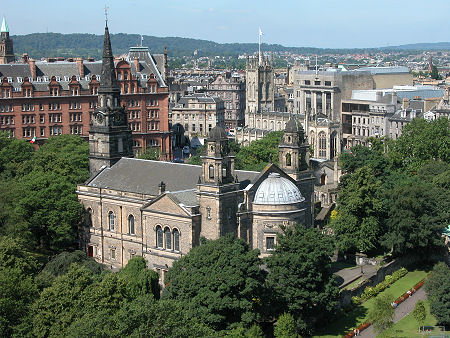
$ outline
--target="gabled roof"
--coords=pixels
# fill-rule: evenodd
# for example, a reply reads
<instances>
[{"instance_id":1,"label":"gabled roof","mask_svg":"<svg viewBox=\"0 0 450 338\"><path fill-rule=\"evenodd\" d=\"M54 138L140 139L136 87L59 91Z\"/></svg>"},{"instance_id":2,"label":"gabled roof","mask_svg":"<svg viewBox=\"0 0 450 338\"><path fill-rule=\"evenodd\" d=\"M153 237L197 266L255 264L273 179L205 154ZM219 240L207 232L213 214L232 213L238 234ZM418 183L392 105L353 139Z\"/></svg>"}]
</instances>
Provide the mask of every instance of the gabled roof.
<instances>
[{"instance_id":1,"label":"gabled roof","mask_svg":"<svg viewBox=\"0 0 450 338\"><path fill-rule=\"evenodd\" d=\"M125 157L120 159L117 163L110 168L105 169L92 179L85 184L88 186L103 188L107 188L115 190L151 195L155 196L159 195L158 190L158 186L161 182L165 182L167 192L178 192L195 188L199 178L202 173L202 167L200 166L159 161L145 160ZM258 172L236 170L235 173L240 181L240 188L243 189L258 176ZM183 195L176 195L183 199Z\"/></svg>"}]
</instances>

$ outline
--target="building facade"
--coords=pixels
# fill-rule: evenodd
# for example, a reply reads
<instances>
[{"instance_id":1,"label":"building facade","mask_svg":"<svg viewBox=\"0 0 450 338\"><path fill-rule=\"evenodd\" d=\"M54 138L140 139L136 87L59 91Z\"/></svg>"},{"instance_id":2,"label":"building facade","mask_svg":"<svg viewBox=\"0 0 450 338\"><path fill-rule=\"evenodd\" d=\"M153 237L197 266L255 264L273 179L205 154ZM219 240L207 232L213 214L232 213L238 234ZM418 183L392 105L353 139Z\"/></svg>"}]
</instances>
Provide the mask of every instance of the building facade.
<instances>
[{"instance_id":1,"label":"building facade","mask_svg":"<svg viewBox=\"0 0 450 338\"><path fill-rule=\"evenodd\" d=\"M207 92L210 96L219 97L224 101L224 127L226 130L235 129L244 125L245 99L245 83L240 77L232 76L231 73L227 73L218 75L215 80L208 85Z\"/></svg>"},{"instance_id":2,"label":"building facade","mask_svg":"<svg viewBox=\"0 0 450 338\"><path fill-rule=\"evenodd\" d=\"M197 94L186 95L179 99L177 104L172 109L170 121L174 129L179 125L183 128L185 136L191 139L196 136L204 138L217 125L224 127L225 123L225 109L224 102L221 98L210 96L205 93L195 93Z\"/></svg>"},{"instance_id":3,"label":"building facade","mask_svg":"<svg viewBox=\"0 0 450 338\"><path fill-rule=\"evenodd\" d=\"M0 66L0 129L9 132L11 136L21 139L31 139L36 136L36 143L41 144L50 136L64 134L75 134L87 138L94 111L98 108L98 93L102 80L102 61L86 60L79 58L50 58L45 61L36 61L24 55L21 63L14 63ZM170 160L172 156L168 114L168 88L165 81L166 67L166 55L151 55L146 47L132 47L126 56L114 59L115 71L121 93L119 106L125 106L127 113L127 120L133 136L133 151L137 153L156 148L162 159Z\"/></svg>"}]
</instances>

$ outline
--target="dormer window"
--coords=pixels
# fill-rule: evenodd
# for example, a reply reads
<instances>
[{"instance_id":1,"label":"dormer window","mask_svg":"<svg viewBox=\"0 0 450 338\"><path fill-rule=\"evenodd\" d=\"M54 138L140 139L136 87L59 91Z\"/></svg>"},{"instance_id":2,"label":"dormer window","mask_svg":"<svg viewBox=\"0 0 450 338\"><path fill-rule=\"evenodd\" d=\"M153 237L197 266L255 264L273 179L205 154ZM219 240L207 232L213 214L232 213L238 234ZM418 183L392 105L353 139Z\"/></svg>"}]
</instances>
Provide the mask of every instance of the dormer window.
<instances>
[{"instance_id":1,"label":"dormer window","mask_svg":"<svg viewBox=\"0 0 450 338\"><path fill-rule=\"evenodd\" d=\"M60 76L56 76L56 81L59 81L57 82L61 81L61 77Z\"/></svg>"},{"instance_id":2,"label":"dormer window","mask_svg":"<svg viewBox=\"0 0 450 338\"><path fill-rule=\"evenodd\" d=\"M17 77L17 82L19 83L23 83L23 78L21 77Z\"/></svg>"},{"instance_id":3,"label":"dormer window","mask_svg":"<svg viewBox=\"0 0 450 338\"><path fill-rule=\"evenodd\" d=\"M36 80L36 82L42 82L42 77L37 77Z\"/></svg>"},{"instance_id":4,"label":"dormer window","mask_svg":"<svg viewBox=\"0 0 450 338\"><path fill-rule=\"evenodd\" d=\"M48 76L44 76L44 82L49 82L49 77Z\"/></svg>"}]
</instances>

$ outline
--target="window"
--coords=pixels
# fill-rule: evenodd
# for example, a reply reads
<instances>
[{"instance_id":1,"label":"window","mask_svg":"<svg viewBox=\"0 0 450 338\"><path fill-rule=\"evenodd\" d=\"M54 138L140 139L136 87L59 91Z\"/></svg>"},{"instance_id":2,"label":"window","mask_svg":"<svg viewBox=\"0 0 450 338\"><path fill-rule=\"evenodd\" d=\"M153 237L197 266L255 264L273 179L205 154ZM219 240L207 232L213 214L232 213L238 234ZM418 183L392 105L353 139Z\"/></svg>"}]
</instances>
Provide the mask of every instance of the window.
<instances>
[{"instance_id":1,"label":"window","mask_svg":"<svg viewBox=\"0 0 450 338\"><path fill-rule=\"evenodd\" d=\"M128 232L130 235L134 235L135 233L134 216L132 215L131 214L128 218Z\"/></svg>"},{"instance_id":2,"label":"window","mask_svg":"<svg viewBox=\"0 0 450 338\"><path fill-rule=\"evenodd\" d=\"M325 86L331 86L331 81L325 81Z\"/></svg>"},{"instance_id":3,"label":"window","mask_svg":"<svg viewBox=\"0 0 450 338\"><path fill-rule=\"evenodd\" d=\"M306 85L310 85L310 80L305 80L304 83Z\"/></svg>"},{"instance_id":4,"label":"window","mask_svg":"<svg viewBox=\"0 0 450 338\"><path fill-rule=\"evenodd\" d=\"M180 245L179 241L180 235L178 230L176 229L174 229L173 232L174 249L176 251L180 251Z\"/></svg>"},{"instance_id":5,"label":"window","mask_svg":"<svg viewBox=\"0 0 450 338\"><path fill-rule=\"evenodd\" d=\"M275 242L275 237L266 237L266 249L267 251L271 251L274 250Z\"/></svg>"},{"instance_id":6,"label":"window","mask_svg":"<svg viewBox=\"0 0 450 338\"><path fill-rule=\"evenodd\" d=\"M214 167L211 163L209 166L209 178L214 178Z\"/></svg>"},{"instance_id":7,"label":"window","mask_svg":"<svg viewBox=\"0 0 450 338\"><path fill-rule=\"evenodd\" d=\"M159 248L163 248L163 232L160 226L157 226L156 229L156 246Z\"/></svg>"},{"instance_id":8,"label":"window","mask_svg":"<svg viewBox=\"0 0 450 338\"><path fill-rule=\"evenodd\" d=\"M109 230L112 231L114 231L115 227L115 216L113 212L111 210L108 215L109 226Z\"/></svg>"},{"instance_id":9,"label":"window","mask_svg":"<svg viewBox=\"0 0 450 338\"><path fill-rule=\"evenodd\" d=\"M165 228L164 232L165 244L165 249L170 250L171 248L171 232L169 228Z\"/></svg>"},{"instance_id":10,"label":"window","mask_svg":"<svg viewBox=\"0 0 450 338\"><path fill-rule=\"evenodd\" d=\"M116 249L112 248L110 251L110 255L112 260L115 260L116 258Z\"/></svg>"},{"instance_id":11,"label":"window","mask_svg":"<svg viewBox=\"0 0 450 338\"><path fill-rule=\"evenodd\" d=\"M286 166L290 167L291 165L291 155L289 152L288 155L287 153L285 157L286 159Z\"/></svg>"},{"instance_id":12,"label":"window","mask_svg":"<svg viewBox=\"0 0 450 338\"><path fill-rule=\"evenodd\" d=\"M207 219L210 220L211 218L211 209L208 205L208 207L206 207L207 215Z\"/></svg>"},{"instance_id":13,"label":"window","mask_svg":"<svg viewBox=\"0 0 450 338\"><path fill-rule=\"evenodd\" d=\"M316 85L320 85L322 83L319 81L314 81L315 86Z\"/></svg>"},{"instance_id":14,"label":"window","mask_svg":"<svg viewBox=\"0 0 450 338\"><path fill-rule=\"evenodd\" d=\"M320 132L322 133L319 133L319 157L326 157L326 136L324 132Z\"/></svg>"}]
</instances>

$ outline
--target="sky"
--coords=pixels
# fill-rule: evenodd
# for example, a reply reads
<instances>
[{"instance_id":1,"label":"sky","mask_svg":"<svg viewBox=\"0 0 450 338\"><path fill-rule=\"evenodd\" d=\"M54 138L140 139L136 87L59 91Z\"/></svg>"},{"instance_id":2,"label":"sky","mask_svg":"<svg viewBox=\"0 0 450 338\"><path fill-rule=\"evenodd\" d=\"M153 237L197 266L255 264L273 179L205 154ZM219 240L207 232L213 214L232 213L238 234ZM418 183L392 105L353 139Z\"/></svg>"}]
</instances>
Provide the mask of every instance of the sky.
<instances>
[{"instance_id":1,"label":"sky","mask_svg":"<svg viewBox=\"0 0 450 338\"><path fill-rule=\"evenodd\" d=\"M277 0L120 0L87 0L67 1L45 0L23 0L21 1L4 1L0 7L0 14L6 18L11 35L21 35L37 32L82 33L103 34L105 14L104 7L108 7L108 25L111 33L125 33L151 35L160 37L175 36L216 41L220 43L247 42L258 42L258 26L263 31L262 42L273 44L277 43L285 46L334 48L377 47L423 42L450 42L450 0Z\"/></svg>"}]
</instances>

